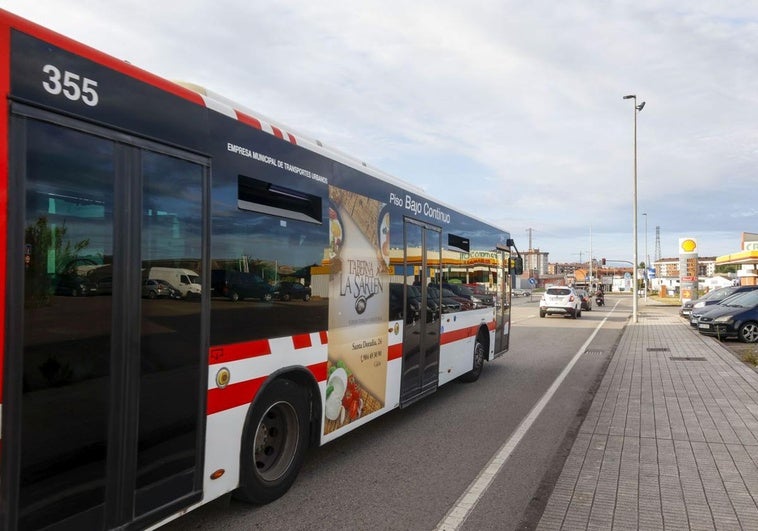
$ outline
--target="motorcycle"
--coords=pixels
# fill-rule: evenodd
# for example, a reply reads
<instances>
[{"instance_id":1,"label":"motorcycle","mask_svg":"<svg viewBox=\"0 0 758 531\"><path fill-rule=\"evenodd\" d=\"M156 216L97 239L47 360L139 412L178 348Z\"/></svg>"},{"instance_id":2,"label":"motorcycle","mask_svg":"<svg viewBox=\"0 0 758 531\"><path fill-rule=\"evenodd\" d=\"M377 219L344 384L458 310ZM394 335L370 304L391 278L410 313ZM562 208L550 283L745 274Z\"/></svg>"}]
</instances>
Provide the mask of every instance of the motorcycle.
<instances>
[{"instance_id":1,"label":"motorcycle","mask_svg":"<svg viewBox=\"0 0 758 531\"><path fill-rule=\"evenodd\" d=\"M595 301L597 306L604 306L604 295L601 293L597 293L596 296Z\"/></svg>"}]
</instances>

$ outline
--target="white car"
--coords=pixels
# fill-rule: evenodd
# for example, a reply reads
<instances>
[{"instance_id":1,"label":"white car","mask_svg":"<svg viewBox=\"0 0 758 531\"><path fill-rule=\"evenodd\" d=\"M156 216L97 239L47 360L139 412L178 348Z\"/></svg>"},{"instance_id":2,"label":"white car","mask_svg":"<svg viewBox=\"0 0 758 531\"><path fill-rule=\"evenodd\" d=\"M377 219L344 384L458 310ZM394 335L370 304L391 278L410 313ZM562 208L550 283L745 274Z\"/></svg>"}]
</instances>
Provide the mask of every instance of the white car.
<instances>
[{"instance_id":1,"label":"white car","mask_svg":"<svg viewBox=\"0 0 758 531\"><path fill-rule=\"evenodd\" d=\"M575 319L581 316L581 298L573 288L565 286L555 286L547 289L540 300L540 317L543 318L547 315L558 314L571 317Z\"/></svg>"}]
</instances>

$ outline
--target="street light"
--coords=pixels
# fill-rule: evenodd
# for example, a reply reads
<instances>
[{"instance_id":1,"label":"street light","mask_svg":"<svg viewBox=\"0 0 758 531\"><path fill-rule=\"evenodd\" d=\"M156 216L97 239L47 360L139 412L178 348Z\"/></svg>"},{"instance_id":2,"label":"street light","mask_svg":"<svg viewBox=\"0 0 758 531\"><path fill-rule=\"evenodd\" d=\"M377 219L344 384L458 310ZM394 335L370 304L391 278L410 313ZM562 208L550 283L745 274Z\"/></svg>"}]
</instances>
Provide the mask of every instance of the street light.
<instances>
[{"instance_id":1,"label":"street light","mask_svg":"<svg viewBox=\"0 0 758 531\"><path fill-rule=\"evenodd\" d=\"M644 101L638 105L636 95L625 95L622 99L634 99L634 105L633 111L634 115L634 165L633 188L633 246L634 250L633 259L633 323L638 323L638 271L637 220L637 113L643 109L645 105Z\"/></svg>"},{"instance_id":2,"label":"street light","mask_svg":"<svg viewBox=\"0 0 758 531\"><path fill-rule=\"evenodd\" d=\"M645 273L644 279L645 293L644 295L645 303L647 302L648 290L649 268L650 270L647 241L647 213L643 211L643 215L645 220L645 243L644 247L645 251L644 253Z\"/></svg>"}]
</instances>

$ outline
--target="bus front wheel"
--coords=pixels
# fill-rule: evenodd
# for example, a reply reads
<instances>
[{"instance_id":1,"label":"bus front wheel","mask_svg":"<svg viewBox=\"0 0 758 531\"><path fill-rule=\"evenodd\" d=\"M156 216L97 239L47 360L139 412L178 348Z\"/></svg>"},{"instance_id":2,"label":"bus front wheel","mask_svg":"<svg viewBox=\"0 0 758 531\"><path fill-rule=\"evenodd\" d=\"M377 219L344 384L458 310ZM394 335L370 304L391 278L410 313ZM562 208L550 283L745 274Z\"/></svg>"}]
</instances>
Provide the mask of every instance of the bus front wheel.
<instances>
[{"instance_id":1,"label":"bus front wheel","mask_svg":"<svg viewBox=\"0 0 758 531\"><path fill-rule=\"evenodd\" d=\"M281 379L272 382L255 402L249 413L242 440L241 457L240 485L235 493L235 497L254 504L264 504L283 496L294 482L301 467L308 442L308 417L309 405L305 391L291 380Z\"/></svg>"},{"instance_id":2,"label":"bus front wheel","mask_svg":"<svg viewBox=\"0 0 758 531\"><path fill-rule=\"evenodd\" d=\"M477 381L481 374L483 368L485 357L485 346L480 336L477 336L474 344L473 355L473 363L472 370L464 374L459 377L460 381L467 383L471 383Z\"/></svg>"}]
</instances>

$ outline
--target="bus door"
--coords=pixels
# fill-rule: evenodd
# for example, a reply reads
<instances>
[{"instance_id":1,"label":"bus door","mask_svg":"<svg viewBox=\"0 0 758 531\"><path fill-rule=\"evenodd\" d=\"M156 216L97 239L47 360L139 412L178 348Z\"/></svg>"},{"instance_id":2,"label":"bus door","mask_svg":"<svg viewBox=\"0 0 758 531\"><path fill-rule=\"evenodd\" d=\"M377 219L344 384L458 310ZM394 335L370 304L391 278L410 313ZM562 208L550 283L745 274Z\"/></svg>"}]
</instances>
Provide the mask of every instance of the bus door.
<instances>
[{"instance_id":1,"label":"bus door","mask_svg":"<svg viewBox=\"0 0 758 531\"><path fill-rule=\"evenodd\" d=\"M419 312L418 319L405 319L403 342L403 353L400 403L401 407L409 404L428 394L434 392L438 386L441 324L441 295L439 290L429 289L430 282L439 280L441 261L441 229L407 218L404 223L404 237L405 303L404 308L407 313L412 298Z\"/></svg>"},{"instance_id":2,"label":"bus door","mask_svg":"<svg viewBox=\"0 0 758 531\"><path fill-rule=\"evenodd\" d=\"M201 499L202 481L205 335L202 331L206 302L142 297L150 263L181 263L185 267L202 265L207 204L208 163L205 158L15 103L12 107L8 248L23 250L8 257L8 293L3 424L3 529L97 529L126 527L131 521L143 526Z\"/></svg>"},{"instance_id":3,"label":"bus door","mask_svg":"<svg viewBox=\"0 0 758 531\"><path fill-rule=\"evenodd\" d=\"M509 345L511 292L510 286L511 282L511 278L508 269L509 258L510 256L509 251L501 249L497 249L497 294L495 303L496 315L495 346L494 353L496 358L507 350Z\"/></svg>"}]
</instances>

